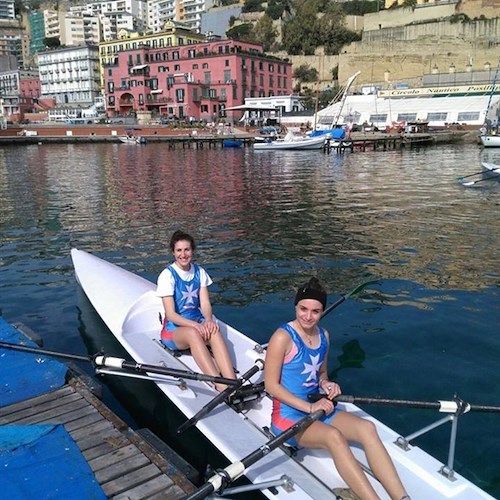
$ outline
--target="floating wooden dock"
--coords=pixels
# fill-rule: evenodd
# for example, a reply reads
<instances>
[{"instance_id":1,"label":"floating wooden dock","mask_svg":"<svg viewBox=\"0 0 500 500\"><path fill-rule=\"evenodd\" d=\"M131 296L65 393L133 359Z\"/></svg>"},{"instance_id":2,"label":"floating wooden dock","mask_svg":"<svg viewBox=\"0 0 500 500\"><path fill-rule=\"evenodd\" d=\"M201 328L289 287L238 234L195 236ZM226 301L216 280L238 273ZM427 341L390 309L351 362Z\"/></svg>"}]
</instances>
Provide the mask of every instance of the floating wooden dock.
<instances>
[{"instance_id":1,"label":"floating wooden dock","mask_svg":"<svg viewBox=\"0 0 500 500\"><path fill-rule=\"evenodd\" d=\"M87 386L76 378L57 390L1 408L0 409L0 425L62 424L77 444L105 494L110 498L135 500L146 499L175 499L184 497L195 490L193 485L182 472L169 461L139 433L132 430L94 395Z\"/></svg>"}]
</instances>

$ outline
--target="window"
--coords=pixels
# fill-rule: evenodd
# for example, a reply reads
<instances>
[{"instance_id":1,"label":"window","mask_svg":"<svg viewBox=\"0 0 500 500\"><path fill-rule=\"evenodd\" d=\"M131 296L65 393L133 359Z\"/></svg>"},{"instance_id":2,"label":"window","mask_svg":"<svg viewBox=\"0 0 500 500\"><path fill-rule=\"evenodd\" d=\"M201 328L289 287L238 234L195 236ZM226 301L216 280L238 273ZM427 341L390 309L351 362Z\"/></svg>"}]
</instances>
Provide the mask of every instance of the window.
<instances>
[{"instance_id":1,"label":"window","mask_svg":"<svg viewBox=\"0 0 500 500\"><path fill-rule=\"evenodd\" d=\"M199 100L198 97L199 93L198 95L198 90L197 88L193 88L193 94L192 92L193 100L193 101L197 101Z\"/></svg>"},{"instance_id":2,"label":"window","mask_svg":"<svg viewBox=\"0 0 500 500\"><path fill-rule=\"evenodd\" d=\"M108 101L109 106L114 106L115 104L115 97L113 96L109 96Z\"/></svg>"},{"instance_id":3,"label":"window","mask_svg":"<svg viewBox=\"0 0 500 500\"><path fill-rule=\"evenodd\" d=\"M172 76L168 76L167 79L166 84L168 89L172 88L174 84L174 77Z\"/></svg>"},{"instance_id":4,"label":"window","mask_svg":"<svg viewBox=\"0 0 500 500\"><path fill-rule=\"evenodd\" d=\"M432 112L427 114L427 120L430 121L441 121L445 122L447 119L447 113L441 112Z\"/></svg>"},{"instance_id":5,"label":"window","mask_svg":"<svg viewBox=\"0 0 500 500\"><path fill-rule=\"evenodd\" d=\"M203 63L202 68L204 69L208 69L208 63Z\"/></svg>"},{"instance_id":6,"label":"window","mask_svg":"<svg viewBox=\"0 0 500 500\"><path fill-rule=\"evenodd\" d=\"M198 64L193 64L192 67L193 71L194 70L198 69Z\"/></svg>"},{"instance_id":7,"label":"window","mask_svg":"<svg viewBox=\"0 0 500 500\"><path fill-rule=\"evenodd\" d=\"M399 113L397 117L397 121L400 122L412 122L416 121L417 117L417 113Z\"/></svg>"},{"instance_id":8,"label":"window","mask_svg":"<svg viewBox=\"0 0 500 500\"><path fill-rule=\"evenodd\" d=\"M225 101L227 100L226 89L227 88L221 88L220 91L220 99L221 101Z\"/></svg>"},{"instance_id":9,"label":"window","mask_svg":"<svg viewBox=\"0 0 500 500\"><path fill-rule=\"evenodd\" d=\"M274 80L273 75L269 75L269 85L271 88L274 87Z\"/></svg>"},{"instance_id":10,"label":"window","mask_svg":"<svg viewBox=\"0 0 500 500\"><path fill-rule=\"evenodd\" d=\"M188 52L188 57L191 58L195 58L196 56L196 54L195 49L189 49Z\"/></svg>"},{"instance_id":11,"label":"window","mask_svg":"<svg viewBox=\"0 0 500 500\"><path fill-rule=\"evenodd\" d=\"M137 54L136 55L136 62L139 66L141 63L141 54L139 53Z\"/></svg>"},{"instance_id":12,"label":"window","mask_svg":"<svg viewBox=\"0 0 500 500\"><path fill-rule=\"evenodd\" d=\"M204 79L206 84L210 84L211 82L211 71L210 73L209 71L204 73Z\"/></svg>"},{"instance_id":13,"label":"window","mask_svg":"<svg viewBox=\"0 0 500 500\"><path fill-rule=\"evenodd\" d=\"M371 116L370 114L369 122L372 123L386 122L387 120L387 114L372 114Z\"/></svg>"},{"instance_id":14,"label":"window","mask_svg":"<svg viewBox=\"0 0 500 500\"><path fill-rule=\"evenodd\" d=\"M114 91L114 82L108 82L108 91L109 93L113 93Z\"/></svg>"},{"instance_id":15,"label":"window","mask_svg":"<svg viewBox=\"0 0 500 500\"><path fill-rule=\"evenodd\" d=\"M143 105L144 103L144 96L141 92L138 96L138 101L139 105Z\"/></svg>"},{"instance_id":16,"label":"window","mask_svg":"<svg viewBox=\"0 0 500 500\"><path fill-rule=\"evenodd\" d=\"M227 83L231 83L231 71L229 70L224 70L224 82Z\"/></svg>"},{"instance_id":17,"label":"window","mask_svg":"<svg viewBox=\"0 0 500 500\"><path fill-rule=\"evenodd\" d=\"M225 62L225 67L229 67L230 65L230 61L226 59Z\"/></svg>"},{"instance_id":18,"label":"window","mask_svg":"<svg viewBox=\"0 0 500 500\"><path fill-rule=\"evenodd\" d=\"M207 113L208 111L208 105L201 105L201 107L200 107L202 114L203 112Z\"/></svg>"},{"instance_id":19,"label":"window","mask_svg":"<svg viewBox=\"0 0 500 500\"><path fill-rule=\"evenodd\" d=\"M216 89L209 89L209 97L213 99L217 97L216 93Z\"/></svg>"},{"instance_id":20,"label":"window","mask_svg":"<svg viewBox=\"0 0 500 500\"><path fill-rule=\"evenodd\" d=\"M471 121L475 121L479 120L480 113L478 112L461 112L459 113L458 114L457 121L460 122Z\"/></svg>"},{"instance_id":21,"label":"window","mask_svg":"<svg viewBox=\"0 0 500 500\"><path fill-rule=\"evenodd\" d=\"M131 66L133 65L133 55L131 54L129 54L128 59L128 65Z\"/></svg>"},{"instance_id":22,"label":"window","mask_svg":"<svg viewBox=\"0 0 500 500\"><path fill-rule=\"evenodd\" d=\"M177 102L184 102L184 97L185 93L184 89L176 89L176 98Z\"/></svg>"},{"instance_id":23,"label":"window","mask_svg":"<svg viewBox=\"0 0 500 500\"><path fill-rule=\"evenodd\" d=\"M184 38L182 37L178 37L178 45L180 46L184 45Z\"/></svg>"},{"instance_id":24,"label":"window","mask_svg":"<svg viewBox=\"0 0 500 500\"><path fill-rule=\"evenodd\" d=\"M180 71L180 66L179 64L175 64L174 67L174 71Z\"/></svg>"},{"instance_id":25,"label":"window","mask_svg":"<svg viewBox=\"0 0 500 500\"><path fill-rule=\"evenodd\" d=\"M179 53L178 51L174 51L173 53L172 51L172 59L177 60L179 59Z\"/></svg>"},{"instance_id":26,"label":"window","mask_svg":"<svg viewBox=\"0 0 500 500\"><path fill-rule=\"evenodd\" d=\"M269 72L274 72L274 66L271 62L269 65Z\"/></svg>"},{"instance_id":27,"label":"window","mask_svg":"<svg viewBox=\"0 0 500 500\"><path fill-rule=\"evenodd\" d=\"M112 76L112 69L108 69L108 76Z\"/></svg>"}]
</instances>

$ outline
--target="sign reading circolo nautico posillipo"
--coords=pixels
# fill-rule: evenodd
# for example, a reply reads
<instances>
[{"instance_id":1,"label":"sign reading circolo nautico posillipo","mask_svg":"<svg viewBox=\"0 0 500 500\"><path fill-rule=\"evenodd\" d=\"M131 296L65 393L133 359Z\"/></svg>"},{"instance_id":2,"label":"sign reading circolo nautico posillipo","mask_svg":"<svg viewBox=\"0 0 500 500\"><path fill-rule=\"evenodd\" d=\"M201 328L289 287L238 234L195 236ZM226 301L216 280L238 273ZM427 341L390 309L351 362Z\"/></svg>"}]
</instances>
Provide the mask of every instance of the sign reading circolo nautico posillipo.
<instances>
[{"instance_id":1,"label":"sign reading circolo nautico posillipo","mask_svg":"<svg viewBox=\"0 0 500 500\"><path fill-rule=\"evenodd\" d=\"M467 85L457 86L435 87L412 88L402 89L390 89L380 90L376 93L381 97L412 97L435 96L448 96L479 95L490 94L493 88L493 84L487 84L485 85ZM500 84L492 92L500 94Z\"/></svg>"}]
</instances>

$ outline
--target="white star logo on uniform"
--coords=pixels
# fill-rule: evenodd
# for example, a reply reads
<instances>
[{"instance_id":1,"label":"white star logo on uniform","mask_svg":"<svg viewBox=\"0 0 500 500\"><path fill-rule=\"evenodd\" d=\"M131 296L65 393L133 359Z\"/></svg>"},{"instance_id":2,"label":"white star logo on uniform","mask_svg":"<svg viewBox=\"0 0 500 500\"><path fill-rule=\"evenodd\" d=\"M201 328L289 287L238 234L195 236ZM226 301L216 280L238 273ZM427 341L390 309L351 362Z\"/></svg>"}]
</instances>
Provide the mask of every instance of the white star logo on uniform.
<instances>
[{"instance_id":1,"label":"white star logo on uniform","mask_svg":"<svg viewBox=\"0 0 500 500\"><path fill-rule=\"evenodd\" d=\"M198 297L198 290L193 290L194 285L187 285L186 287L186 291L182 291L182 295L186 300L186 304L192 304L194 303L194 299Z\"/></svg>"},{"instance_id":2,"label":"white star logo on uniform","mask_svg":"<svg viewBox=\"0 0 500 500\"><path fill-rule=\"evenodd\" d=\"M300 373L303 374L309 373L309 375L305 382L307 382L310 380L316 380L317 378L317 374L319 371L321 364L319 361L320 356L319 354L314 356L310 355L311 363L311 364L307 363L304 363L304 370Z\"/></svg>"}]
</instances>

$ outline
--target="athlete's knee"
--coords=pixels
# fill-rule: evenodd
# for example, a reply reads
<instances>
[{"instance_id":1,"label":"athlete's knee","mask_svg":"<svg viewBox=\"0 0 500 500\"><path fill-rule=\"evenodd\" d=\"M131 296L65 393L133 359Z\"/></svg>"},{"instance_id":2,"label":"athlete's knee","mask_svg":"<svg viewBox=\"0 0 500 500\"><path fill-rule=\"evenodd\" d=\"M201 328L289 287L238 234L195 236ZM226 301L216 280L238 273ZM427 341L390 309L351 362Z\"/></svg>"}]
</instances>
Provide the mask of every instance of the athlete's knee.
<instances>
[{"instance_id":1,"label":"athlete's knee","mask_svg":"<svg viewBox=\"0 0 500 500\"><path fill-rule=\"evenodd\" d=\"M325 441L329 448L337 448L341 446L345 446L348 445L348 442L344 435L336 428L331 426L327 426L325 430Z\"/></svg>"}]
</instances>

